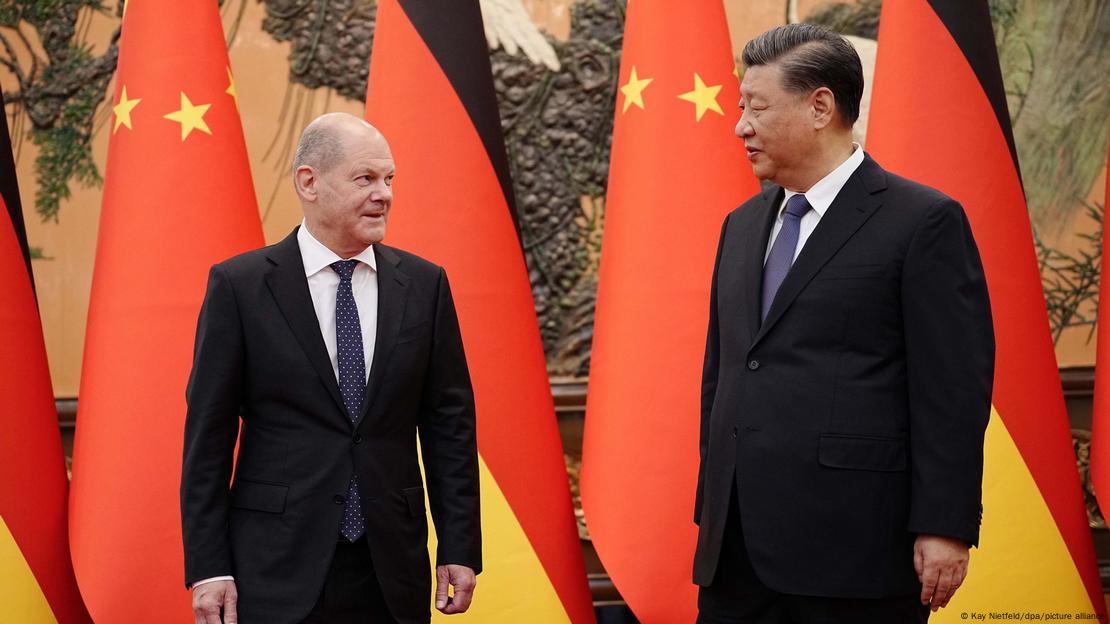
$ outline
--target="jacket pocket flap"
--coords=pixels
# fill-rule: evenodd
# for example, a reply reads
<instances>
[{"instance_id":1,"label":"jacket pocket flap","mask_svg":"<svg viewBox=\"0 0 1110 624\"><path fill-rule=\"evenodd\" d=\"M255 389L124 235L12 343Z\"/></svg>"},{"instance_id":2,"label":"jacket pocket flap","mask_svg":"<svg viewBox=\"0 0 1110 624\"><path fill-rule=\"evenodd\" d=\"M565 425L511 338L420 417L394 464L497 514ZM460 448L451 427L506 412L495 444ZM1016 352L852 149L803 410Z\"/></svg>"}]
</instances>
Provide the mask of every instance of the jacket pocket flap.
<instances>
[{"instance_id":1,"label":"jacket pocket flap","mask_svg":"<svg viewBox=\"0 0 1110 624\"><path fill-rule=\"evenodd\" d=\"M822 280L829 279L833 280L842 279L865 279L881 277L883 275L885 267L880 264L862 264L858 265L829 265L822 268L817 274L817 278Z\"/></svg>"},{"instance_id":2,"label":"jacket pocket flap","mask_svg":"<svg viewBox=\"0 0 1110 624\"><path fill-rule=\"evenodd\" d=\"M242 480L235 480L231 494L231 507L247 509L272 513L280 513L284 510L289 487L285 485L274 484Z\"/></svg>"},{"instance_id":3,"label":"jacket pocket flap","mask_svg":"<svg viewBox=\"0 0 1110 624\"><path fill-rule=\"evenodd\" d=\"M820 438L818 460L821 465L832 468L889 472L903 471L907 469L907 457L906 440L898 438L887 438L829 434L822 434Z\"/></svg>"},{"instance_id":4,"label":"jacket pocket flap","mask_svg":"<svg viewBox=\"0 0 1110 624\"><path fill-rule=\"evenodd\" d=\"M425 517L425 503L423 487L417 486L403 489L402 492L406 500L410 514L415 518Z\"/></svg>"},{"instance_id":5,"label":"jacket pocket flap","mask_svg":"<svg viewBox=\"0 0 1110 624\"><path fill-rule=\"evenodd\" d=\"M429 335L430 321L424 320L407 327L403 327L398 333L396 341L397 344L414 341Z\"/></svg>"}]
</instances>

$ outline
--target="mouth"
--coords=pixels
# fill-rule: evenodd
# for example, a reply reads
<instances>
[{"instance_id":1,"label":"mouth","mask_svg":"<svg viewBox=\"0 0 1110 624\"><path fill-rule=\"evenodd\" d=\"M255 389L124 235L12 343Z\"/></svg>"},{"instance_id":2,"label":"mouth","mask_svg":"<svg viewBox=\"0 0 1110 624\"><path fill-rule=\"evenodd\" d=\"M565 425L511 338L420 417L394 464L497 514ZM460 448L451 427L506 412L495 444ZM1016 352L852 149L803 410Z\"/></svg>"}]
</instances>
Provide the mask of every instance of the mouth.
<instances>
[{"instance_id":1,"label":"mouth","mask_svg":"<svg viewBox=\"0 0 1110 624\"><path fill-rule=\"evenodd\" d=\"M762 153L762 151L754 147L746 146L746 153L749 160L753 159L758 155Z\"/></svg>"},{"instance_id":2,"label":"mouth","mask_svg":"<svg viewBox=\"0 0 1110 624\"><path fill-rule=\"evenodd\" d=\"M385 219L386 211L374 211L366 213L360 215L361 218L368 219L374 221L381 221Z\"/></svg>"}]
</instances>

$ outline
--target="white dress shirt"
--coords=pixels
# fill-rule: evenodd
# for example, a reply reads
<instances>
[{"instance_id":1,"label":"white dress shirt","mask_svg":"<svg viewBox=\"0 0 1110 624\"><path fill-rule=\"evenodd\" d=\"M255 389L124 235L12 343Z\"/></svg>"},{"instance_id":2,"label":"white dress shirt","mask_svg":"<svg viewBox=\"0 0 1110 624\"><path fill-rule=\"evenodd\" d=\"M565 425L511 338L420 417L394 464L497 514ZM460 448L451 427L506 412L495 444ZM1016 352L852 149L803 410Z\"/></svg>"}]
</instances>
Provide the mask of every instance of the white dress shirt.
<instances>
[{"instance_id":1,"label":"white dress shirt","mask_svg":"<svg viewBox=\"0 0 1110 624\"><path fill-rule=\"evenodd\" d=\"M351 258L341 258L317 240L302 221L297 236L311 298L333 370L338 381L338 360L336 330L336 298L340 277L330 266L334 262L347 259L359 260L352 274L352 290L358 313L363 342L366 376L369 377L376 342L378 301L378 286L375 253L372 245Z\"/></svg>"},{"instance_id":2,"label":"white dress shirt","mask_svg":"<svg viewBox=\"0 0 1110 624\"><path fill-rule=\"evenodd\" d=\"M334 373L338 382L338 361L336 327L336 298L340 277L329 265L337 261L344 260L317 240L309 231L303 220L296 237L297 239L313 305ZM352 276L352 289L359 315L360 327L362 333L366 376L369 377L376 341L378 298L378 286L375 255L372 245L352 258L361 261L356 266ZM192 588L215 581L234 580L233 576L218 576L194 582Z\"/></svg>"},{"instance_id":3,"label":"white dress shirt","mask_svg":"<svg viewBox=\"0 0 1110 624\"><path fill-rule=\"evenodd\" d=\"M800 220L798 242L792 260L796 260L803 247L825 213L850 177L862 163L864 159L864 152L858 144L853 143L854 151L845 161L812 186L804 195L812 208ZM777 217L772 229L766 248L764 262L766 262L774 242L783 225L783 216L787 201L798 192L787 189L783 200L778 209Z\"/></svg>"}]
</instances>

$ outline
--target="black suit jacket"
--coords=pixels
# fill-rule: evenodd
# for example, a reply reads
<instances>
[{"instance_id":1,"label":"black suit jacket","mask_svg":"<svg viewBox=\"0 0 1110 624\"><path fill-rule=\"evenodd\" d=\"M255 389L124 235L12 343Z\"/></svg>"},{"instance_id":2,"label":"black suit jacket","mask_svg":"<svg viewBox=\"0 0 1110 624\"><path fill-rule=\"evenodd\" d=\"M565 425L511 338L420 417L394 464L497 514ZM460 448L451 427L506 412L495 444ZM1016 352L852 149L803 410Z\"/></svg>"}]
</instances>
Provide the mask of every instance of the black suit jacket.
<instances>
[{"instance_id":1,"label":"black suit jacket","mask_svg":"<svg viewBox=\"0 0 1110 624\"><path fill-rule=\"evenodd\" d=\"M430 503L439 541L437 563L463 564L481 570L478 476L474 400L451 293L443 269L404 251L375 244L379 293L376 345L362 413L354 424L348 419L313 307L295 232L279 243L232 258L212 267L198 324L193 368L188 387L181 494L186 583L227 574L236 577L241 622L300 622L317 600L336 544L344 500L352 474L358 473L369 546L385 599L398 622L429 622L431 593L424 492L416 447L419 435ZM231 487L235 435L239 434L239 451Z\"/></svg>"},{"instance_id":2,"label":"black suit jacket","mask_svg":"<svg viewBox=\"0 0 1110 624\"><path fill-rule=\"evenodd\" d=\"M937 191L889 173L867 156L818 223L780 288L765 320L760 322L761 281L768 236L785 192L772 186L733 211L724 222L714 271L702 390L701 451L695 518L700 525L693 580L702 586L711 583L717 566L733 482L737 491L741 524L752 566L766 586L787 594L865 598L911 594L921 590L911 560L916 534L951 536L975 545L979 530L984 433L990 410L994 355L992 320L983 270L967 219L958 203Z\"/></svg>"}]
</instances>

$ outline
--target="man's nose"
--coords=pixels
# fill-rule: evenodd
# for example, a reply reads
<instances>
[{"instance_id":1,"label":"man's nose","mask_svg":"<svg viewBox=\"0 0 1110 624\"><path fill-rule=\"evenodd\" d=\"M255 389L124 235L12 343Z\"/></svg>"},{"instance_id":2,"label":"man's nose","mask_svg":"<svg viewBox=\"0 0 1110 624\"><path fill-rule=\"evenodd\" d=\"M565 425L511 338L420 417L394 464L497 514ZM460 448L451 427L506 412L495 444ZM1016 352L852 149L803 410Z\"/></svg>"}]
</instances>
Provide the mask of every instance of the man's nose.
<instances>
[{"instance_id":1,"label":"man's nose","mask_svg":"<svg viewBox=\"0 0 1110 624\"><path fill-rule=\"evenodd\" d=\"M371 200L376 201L390 201L392 198L392 188L384 184L380 184L371 192Z\"/></svg>"},{"instance_id":2,"label":"man's nose","mask_svg":"<svg viewBox=\"0 0 1110 624\"><path fill-rule=\"evenodd\" d=\"M735 136L742 138L754 134L751 124L746 120L746 113L742 113L741 117L735 128Z\"/></svg>"}]
</instances>

